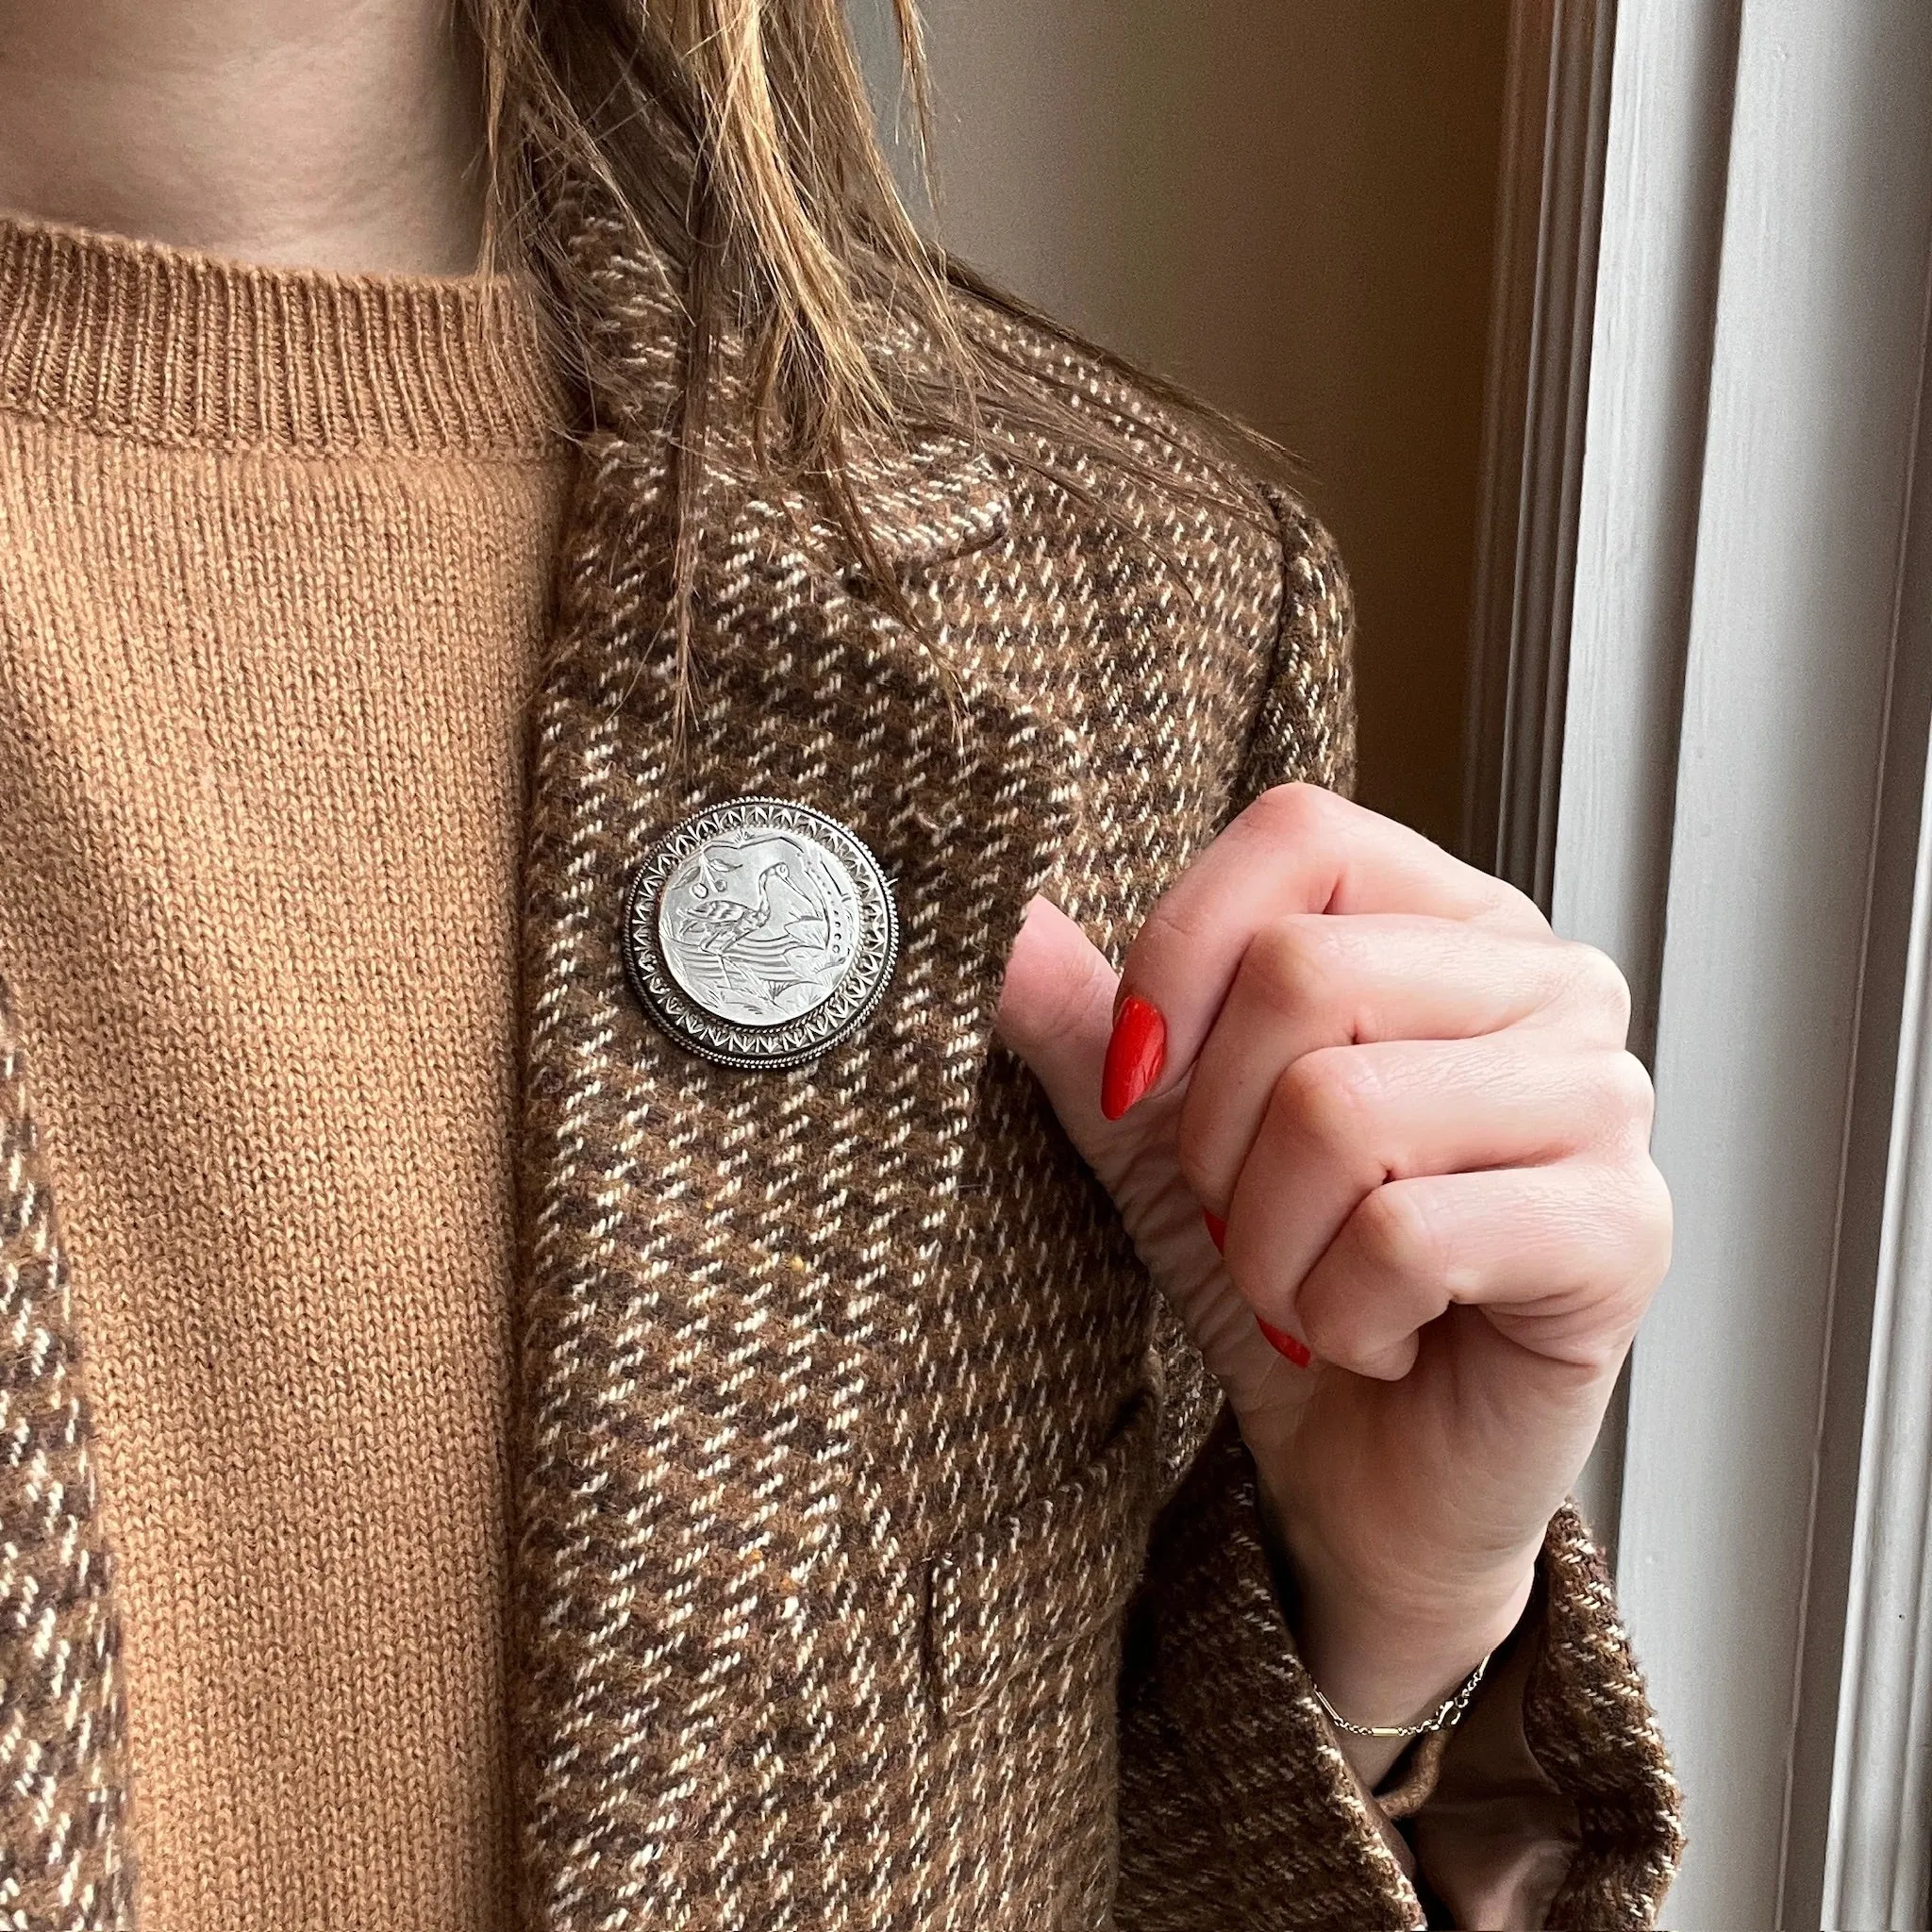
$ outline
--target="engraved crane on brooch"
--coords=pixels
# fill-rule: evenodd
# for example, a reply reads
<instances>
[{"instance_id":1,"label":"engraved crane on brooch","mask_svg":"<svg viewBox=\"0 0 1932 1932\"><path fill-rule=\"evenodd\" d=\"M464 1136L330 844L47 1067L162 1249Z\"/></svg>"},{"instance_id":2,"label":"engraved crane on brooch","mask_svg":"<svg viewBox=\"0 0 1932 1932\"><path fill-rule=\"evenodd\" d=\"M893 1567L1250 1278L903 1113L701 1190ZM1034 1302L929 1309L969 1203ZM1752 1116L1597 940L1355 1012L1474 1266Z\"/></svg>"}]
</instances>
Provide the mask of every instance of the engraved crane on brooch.
<instances>
[{"instance_id":1,"label":"engraved crane on brooch","mask_svg":"<svg viewBox=\"0 0 1932 1932\"><path fill-rule=\"evenodd\" d=\"M775 1018L826 997L852 956L852 921L828 881L816 877L808 855L783 835L736 841L722 841L703 849L690 861L675 895L675 941L685 972L705 979L741 1007L762 1008Z\"/></svg>"}]
</instances>

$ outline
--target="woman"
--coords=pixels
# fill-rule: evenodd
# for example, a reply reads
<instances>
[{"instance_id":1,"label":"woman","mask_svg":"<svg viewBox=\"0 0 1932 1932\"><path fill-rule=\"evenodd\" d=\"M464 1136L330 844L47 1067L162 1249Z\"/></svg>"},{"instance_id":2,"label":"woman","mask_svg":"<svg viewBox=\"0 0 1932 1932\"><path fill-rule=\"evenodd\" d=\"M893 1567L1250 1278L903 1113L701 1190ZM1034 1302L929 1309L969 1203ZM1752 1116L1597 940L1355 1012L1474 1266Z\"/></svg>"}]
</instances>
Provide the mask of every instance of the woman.
<instances>
[{"instance_id":1,"label":"woman","mask_svg":"<svg viewBox=\"0 0 1932 1932\"><path fill-rule=\"evenodd\" d=\"M1676 1854L1675 1796L1588 1536L1562 1506L1664 1257L1669 1225L1617 974L1509 891L1349 803L1348 603L1334 552L1254 445L931 259L891 197L835 0L492 0L460 31L436 0L79 0L5 8L0 136L0 823L6 1426L0 1893L12 1926L785 1927L1632 1924L1654 1912Z\"/></svg>"}]
</instances>

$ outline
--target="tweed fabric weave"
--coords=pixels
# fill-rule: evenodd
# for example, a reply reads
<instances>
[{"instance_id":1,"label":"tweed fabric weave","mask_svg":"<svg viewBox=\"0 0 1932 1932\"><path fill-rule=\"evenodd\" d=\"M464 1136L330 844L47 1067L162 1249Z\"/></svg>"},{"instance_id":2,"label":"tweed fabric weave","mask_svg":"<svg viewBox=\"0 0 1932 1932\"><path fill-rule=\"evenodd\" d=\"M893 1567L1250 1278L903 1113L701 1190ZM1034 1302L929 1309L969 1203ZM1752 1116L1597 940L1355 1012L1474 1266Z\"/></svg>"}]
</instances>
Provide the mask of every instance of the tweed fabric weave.
<instances>
[{"instance_id":1,"label":"tweed fabric weave","mask_svg":"<svg viewBox=\"0 0 1932 1932\"><path fill-rule=\"evenodd\" d=\"M92 1932L128 1923L135 1870L126 1827L126 1730L111 1562L100 1525L72 1286L27 1098L26 1070L6 986L0 981L0 1924L12 1932Z\"/></svg>"},{"instance_id":2,"label":"tweed fabric weave","mask_svg":"<svg viewBox=\"0 0 1932 1932\"><path fill-rule=\"evenodd\" d=\"M747 450L726 445L702 508L698 676L686 757L672 757L676 676L663 639L671 355L641 356L675 330L670 294L613 248L602 270L644 384L589 449L564 569L558 644L538 702L525 936L529 1025L526 1195L533 1215L518 1588L527 1924L731 1930L1420 1924L1418 1900L1321 1719L1268 1586L1246 1455L1215 1419L1220 1406L1026 1073L990 1041L1001 965L1030 894L1048 891L1117 957L1162 889L1249 795L1291 777L1346 786L1351 758L1347 587L1327 538L1291 499L1229 507L1226 480L1142 394L1043 330L1006 322L1004 346L1130 429L1138 468L993 426L991 457L934 438L896 463L860 462L856 489L924 637L890 614L808 495L756 486ZM774 794L832 813L868 841L896 882L905 934L897 978L868 1028L809 1067L753 1076L686 1058L643 1017L623 985L615 912L628 874L663 830L705 804ZM1589 1598L1560 1624L1615 1738L1589 1732L1572 1778L1607 1850L1576 1924L1637 1924L1654 1910L1674 1843L1674 1795L1622 1637Z\"/></svg>"}]
</instances>

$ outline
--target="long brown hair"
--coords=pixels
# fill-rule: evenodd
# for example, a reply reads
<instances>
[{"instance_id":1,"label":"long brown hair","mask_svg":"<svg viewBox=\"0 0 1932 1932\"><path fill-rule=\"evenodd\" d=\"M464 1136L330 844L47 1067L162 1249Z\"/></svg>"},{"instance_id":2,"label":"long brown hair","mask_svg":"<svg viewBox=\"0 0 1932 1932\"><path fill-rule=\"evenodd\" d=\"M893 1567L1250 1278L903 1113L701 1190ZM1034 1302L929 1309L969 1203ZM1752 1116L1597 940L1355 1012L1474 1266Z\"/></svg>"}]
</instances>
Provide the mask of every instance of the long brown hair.
<instances>
[{"instance_id":1,"label":"long brown hair","mask_svg":"<svg viewBox=\"0 0 1932 1932\"><path fill-rule=\"evenodd\" d=\"M542 271L555 298L561 336L593 410L620 419L635 400L635 348L611 310L610 262L653 259L675 279L683 311L670 602L681 669L689 663L695 556L691 511L712 434L714 353L727 334L741 343L750 373L749 424L758 459L774 471L814 479L862 564L877 562L849 477L857 454L922 422L973 432L983 401L1053 441L1107 444L1132 465L1127 441L1089 407L1076 411L1047 372L1016 358L978 319L1032 312L929 244L908 215L876 136L874 113L841 0L470 0L486 51L493 210L506 241ZM930 124L926 68L914 0L891 0L914 135L923 159ZM1128 371L1249 460L1279 461L1275 446L1165 384ZM881 312L911 327L924 345L917 357L879 355ZM582 246L587 224L605 230L600 247Z\"/></svg>"}]
</instances>

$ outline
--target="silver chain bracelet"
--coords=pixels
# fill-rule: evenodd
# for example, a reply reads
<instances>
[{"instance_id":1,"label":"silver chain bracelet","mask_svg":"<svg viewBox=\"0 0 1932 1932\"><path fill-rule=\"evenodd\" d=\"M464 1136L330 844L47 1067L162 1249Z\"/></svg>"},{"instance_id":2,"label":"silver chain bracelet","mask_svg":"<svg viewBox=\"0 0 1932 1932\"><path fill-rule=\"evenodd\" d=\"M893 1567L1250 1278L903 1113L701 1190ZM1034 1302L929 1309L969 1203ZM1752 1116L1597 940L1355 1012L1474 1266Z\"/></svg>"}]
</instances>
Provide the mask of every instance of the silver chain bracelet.
<instances>
[{"instance_id":1,"label":"silver chain bracelet","mask_svg":"<svg viewBox=\"0 0 1932 1932\"><path fill-rule=\"evenodd\" d=\"M1410 1740L1448 1729L1463 1717L1484 1678L1491 1657L1486 1655L1467 1678L1424 1722L1408 1726L1366 1726L1354 1724L1338 1712L1319 1687L1311 1684L1317 1703L1338 1730L1356 1737L1391 1740Z\"/></svg>"}]
</instances>

